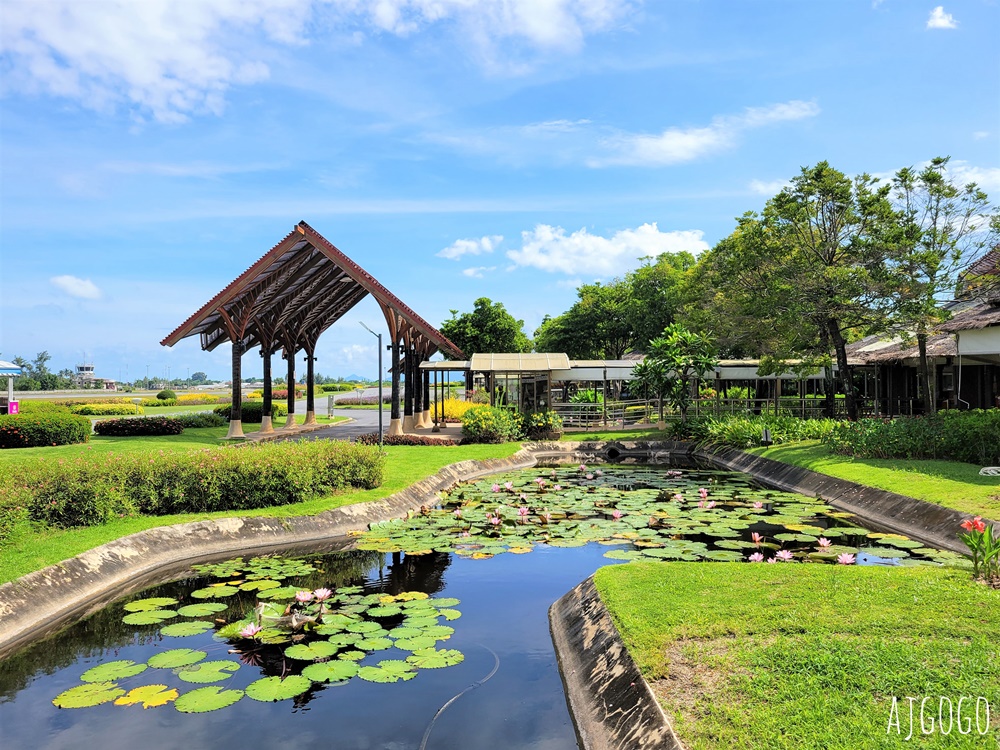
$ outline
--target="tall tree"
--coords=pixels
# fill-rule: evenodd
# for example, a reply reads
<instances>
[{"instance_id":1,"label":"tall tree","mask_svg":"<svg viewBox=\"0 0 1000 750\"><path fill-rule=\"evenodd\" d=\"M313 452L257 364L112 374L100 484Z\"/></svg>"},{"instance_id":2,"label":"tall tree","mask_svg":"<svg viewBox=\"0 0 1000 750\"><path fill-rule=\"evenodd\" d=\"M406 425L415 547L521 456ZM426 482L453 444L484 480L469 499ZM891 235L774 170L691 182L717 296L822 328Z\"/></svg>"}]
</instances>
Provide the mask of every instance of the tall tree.
<instances>
[{"instance_id":1,"label":"tall tree","mask_svg":"<svg viewBox=\"0 0 1000 750\"><path fill-rule=\"evenodd\" d=\"M475 353L504 352L530 352L533 345L523 331L523 320L517 320L507 311L502 303L484 297L476 300L472 312L459 315L457 310L451 310L452 317L442 323L439 330L469 356Z\"/></svg>"},{"instance_id":2,"label":"tall tree","mask_svg":"<svg viewBox=\"0 0 1000 750\"><path fill-rule=\"evenodd\" d=\"M634 368L638 389L648 395L656 395L660 400L660 419L663 419L663 397L681 413L682 422L686 421L688 408L693 401L696 381L706 372L713 370L718 363L712 343L707 337L691 331L678 324L672 324L665 328L662 335L650 342L649 353L644 361Z\"/></svg>"},{"instance_id":3,"label":"tall tree","mask_svg":"<svg viewBox=\"0 0 1000 750\"><path fill-rule=\"evenodd\" d=\"M895 287L897 300L896 323L901 333L914 333L917 339L919 358L919 380L927 411L932 414L936 409L935 383L927 355L927 336L948 316L940 302L955 295L961 271L997 241L996 229L1000 224L996 209L990 206L987 194L974 183L959 186L947 172L949 157L936 157L920 171L910 167L899 170L892 179L893 193L900 215L901 231L896 270L901 279Z\"/></svg>"}]
</instances>

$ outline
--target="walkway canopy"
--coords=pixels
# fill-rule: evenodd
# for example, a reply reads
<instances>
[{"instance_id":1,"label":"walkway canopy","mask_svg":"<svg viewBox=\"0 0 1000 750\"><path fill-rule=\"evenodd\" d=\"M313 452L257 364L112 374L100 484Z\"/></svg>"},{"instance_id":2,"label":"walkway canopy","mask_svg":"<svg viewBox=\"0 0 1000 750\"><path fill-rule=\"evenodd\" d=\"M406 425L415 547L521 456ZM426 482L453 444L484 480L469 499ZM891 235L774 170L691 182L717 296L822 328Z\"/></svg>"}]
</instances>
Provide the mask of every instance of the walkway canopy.
<instances>
[{"instance_id":1,"label":"walkway canopy","mask_svg":"<svg viewBox=\"0 0 1000 750\"><path fill-rule=\"evenodd\" d=\"M393 360L392 417L390 433L419 425L413 413L426 412L423 395L430 387L408 387L420 378L419 364L438 351L462 360L462 351L346 255L303 221L247 270L160 342L169 347L188 337L198 335L203 350L210 351L226 342L233 346L233 410L229 437L241 437L241 355L258 346L264 359L264 431L270 429L271 395L270 356L279 350L288 363L288 384L294 383L294 355L300 350L305 350L307 367L307 421L314 421L313 368L315 349L320 335L371 293L386 317ZM406 394L405 415L413 424L399 425L399 357L405 356ZM294 425L294 389L289 387L289 427Z\"/></svg>"}]
</instances>

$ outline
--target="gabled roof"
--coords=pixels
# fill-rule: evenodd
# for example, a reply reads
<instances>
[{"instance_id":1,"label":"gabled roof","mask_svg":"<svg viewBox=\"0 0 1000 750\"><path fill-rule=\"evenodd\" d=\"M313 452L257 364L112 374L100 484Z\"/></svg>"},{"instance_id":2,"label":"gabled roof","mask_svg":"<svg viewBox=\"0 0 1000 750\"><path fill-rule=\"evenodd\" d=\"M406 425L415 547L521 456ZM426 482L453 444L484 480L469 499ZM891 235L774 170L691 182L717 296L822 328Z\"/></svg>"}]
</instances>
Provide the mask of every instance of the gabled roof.
<instances>
[{"instance_id":1,"label":"gabled roof","mask_svg":"<svg viewBox=\"0 0 1000 750\"><path fill-rule=\"evenodd\" d=\"M553 370L565 370L570 368L569 357L564 353L479 353L473 354L470 364L470 369L474 372L539 372Z\"/></svg>"},{"instance_id":2,"label":"gabled roof","mask_svg":"<svg viewBox=\"0 0 1000 750\"><path fill-rule=\"evenodd\" d=\"M17 376L22 374L22 368L13 363L1 360L0 361L0 375L13 375Z\"/></svg>"},{"instance_id":3,"label":"gabled roof","mask_svg":"<svg viewBox=\"0 0 1000 750\"><path fill-rule=\"evenodd\" d=\"M953 332L981 329L989 327L1000 326L1000 299L993 299L970 308L956 315L940 326L942 330Z\"/></svg>"},{"instance_id":4,"label":"gabled roof","mask_svg":"<svg viewBox=\"0 0 1000 750\"><path fill-rule=\"evenodd\" d=\"M302 221L246 271L222 290L160 342L169 347L189 336L200 335L203 350L211 350L228 341L240 340L245 350L259 346L271 348L303 348L307 342L314 344L319 335L369 294L375 298L385 314L390 330L390 339L404 340L429 355L438 349L461 360L462 351L358 265L306 223Z\"/></svg>"}]
</instances>

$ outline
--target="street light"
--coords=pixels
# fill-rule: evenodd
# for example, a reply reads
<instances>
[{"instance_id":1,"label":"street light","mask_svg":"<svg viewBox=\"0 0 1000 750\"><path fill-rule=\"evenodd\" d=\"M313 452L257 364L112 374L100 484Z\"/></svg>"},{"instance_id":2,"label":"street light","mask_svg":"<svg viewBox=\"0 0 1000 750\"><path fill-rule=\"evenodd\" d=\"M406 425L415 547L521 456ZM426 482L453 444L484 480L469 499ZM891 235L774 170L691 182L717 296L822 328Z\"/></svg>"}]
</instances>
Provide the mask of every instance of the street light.
<instances>
[{"instance_id":1,"label":"street light","mask_svg":"<svg viewBox=\"0 0 1000 750\"><path fill-rule=\"evenodd\" d=\"M382 366L382 335L373 331L364 323L360 322L363 328L376 337L378 342L378 371L379 375L378 386L378 403L379 425L379 443L380 451L383 447L383 389Z\"/></svg>"}]
</instances>

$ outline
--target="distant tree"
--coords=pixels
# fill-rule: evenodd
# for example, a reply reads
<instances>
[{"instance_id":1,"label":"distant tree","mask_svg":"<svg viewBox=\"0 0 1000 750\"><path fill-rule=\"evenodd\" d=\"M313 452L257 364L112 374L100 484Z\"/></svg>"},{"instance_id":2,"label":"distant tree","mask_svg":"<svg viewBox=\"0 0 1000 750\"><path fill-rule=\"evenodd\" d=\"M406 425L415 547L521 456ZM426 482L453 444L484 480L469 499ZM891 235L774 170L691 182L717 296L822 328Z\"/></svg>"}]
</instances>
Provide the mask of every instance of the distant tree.
<instances>
[{"instance_id":1,"label":"distant tree","mask_svg":"<svg viewBox=\"0 0 1000 750\"><path fill-rule=\"evenodd\" d=\"M476 300L472 312L459 315L457 310L451 310L452 317L440 325L441 332L468 356L476 353L527 352L531 351L532 343L523 331L523 320L517 320L507 311L502 303L484 297Z\"/></svg>"},{"instance_id":2,"label":"distant tree","mask_svg":"<svg viewBox=\"0 0 1000 750\"><path fill-rule=\"evenodd\" d=\"M206 373L201 371L198 371L192 374L191 373L189 380L193 383L205 383L208 379Z\"/></svg>"}]
</instances>

